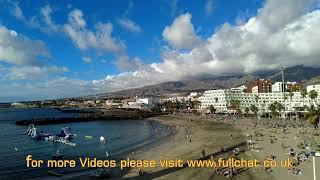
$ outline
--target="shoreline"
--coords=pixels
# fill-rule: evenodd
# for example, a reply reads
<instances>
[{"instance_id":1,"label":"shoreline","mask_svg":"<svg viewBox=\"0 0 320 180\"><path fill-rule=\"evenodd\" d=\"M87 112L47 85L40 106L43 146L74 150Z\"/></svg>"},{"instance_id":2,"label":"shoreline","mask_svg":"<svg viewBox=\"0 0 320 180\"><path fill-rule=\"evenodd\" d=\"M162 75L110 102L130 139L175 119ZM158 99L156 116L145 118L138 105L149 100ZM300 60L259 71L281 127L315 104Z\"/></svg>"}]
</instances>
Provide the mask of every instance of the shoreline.
<instances>
[{"instance_id":1,"label":"shoreline","mask_svg":"<svg viewBox=\"0 0 320 180\"><path fill-rule=\"evenodd\" d=\"M287 152L289 147L292 147L297 153L302 151L296 148L298 142L303 139L307 139L310 144L317 145L314 133L318 132L304 126L309 131L303 135L298 133L299 128L293 127L287 122L281 124L286 126L287 130L284 133L282 126L278 125L281 121L276 121L269 119L262 119L248 118L229 116L198 116L190 114L183 114L181 115L165 115L148 118L145 120L157 122L174 129L174 133L170 133L154 142L150 143L129 151L120 157L126 157L137 160L156 160L157 162L162 159L181 159L185 162L186 160L209 159L209 155L214 155L215 162L219 158L227 158L230 154L226 152L221 152L221 147L225 146L229 148L227 151L239 146L241 151L239 157L247 160L256 159L261 162L267 157L271 155L276 156L276 160L280 160L288 158ZM162 168L157 166L156 168L143 168L147 174L141 177L137 174L138 168L129 168L122 172L120 176L113 177L113 179L182 179L226 179L226 177L217 173L211 168L190 168L185 165L181 168ZM306 161L301 163L297 168L301 169L302 174L298 175L288 173L288 168L282 167L275 168L271 172L265 171L264 167L252 168L241 168L235 178L240 180L255 179L259 180L272 179L288 179L293 178L299 180L308 179L312 179L312 161L309 157ZM92 179L89 174L95 170L90 168L89 172L85 170L63 176L63 179L78 180L83 180ZM248 140L252 140L255 150L249 150L247 144ZM281 141L285 142L286 148L281 148ZM203 148L206 152L204 157L200 154ZM186 136L187 133L192 135L191 141ZM270 127L269 124L277 124L277 127ZM315 163L320 164L319 159ZM320 169L318 165L317 169L318 173ZM48 179L56 179L51 177ZM309 151L308 149L303 151Z\"/></svg>"},{"instance_id":2,"label":"shoreline","mask_svg":"<svg viewBox=\"0 0 320 180\"><path fill-rule=\"evenodd\" d=\"M199 158L208 159L213 154L215 158L224 157L228 154L221 151L222 146L227 146L227 151L239 146L242 150L245 149L246 142L240 131L231 126L229 126L225 123L204 121L204 119L200 116L181 116L163 115L146 119L149 120L156 121L165 125L175 127L176 132L173 134L161 139L161 140L148 146L144 146L140 149L136 150L134 154L130 157L137 160L151 159L158 161L165 158L172 159L178 158L184 160L201 159ZM120 177L113 177L113 179L134 179L138 178L147 179L161 178L170 179L176 179L176 176L185 179L202 178L206 177L207 178L214 177L218 179L225 179L224 175L215 175L213 168L190 168L186 167L180 168L165 168L158 167L154 168L149 168L143 169L147 172L146 176L141 177L137 175L137 168L128 169L125 175ZM86 175L74 176L65 179L78 180L82 180L91 179L87 173ZM245 179L252 176L244 170L244 173L241 173L241 177ZM189 138L186 138L186 131L191 131L189 132L192 136L192 142L189 142ZM206 156L202 158L201 151L204 148L206 152ZM233 135L233 139L229 140L231 133Z\"/></svg>"},{"instance_id":3,"label":"shoreline","mask_svg":"<svg viewBox=\"0 0 320 180\"><path fill-rule=\"evenodd\" d=\"M145 144L139 144L138 147L132 148L134 149L127 150L118 154L115 154L116 158L110 158L112 159L119 160L123 159L130 158L134 159L135 154L139 153L151 148L155 147L159 145L170 138L170 134L169 133L161 137L151 141ZM83 168L78 170L65 174L64 173L62 177L57 177L52 175L50 176L49 174L45 176L39 177L30 178L30 180L32 179L39 180L45 179L46 180L58 180L62 178L65 179L73 179L77 180L82 179L91 179L90 174L100 168ZM127 172L128 168L124 170L122 172L118 169L121 169L117 167L115 168L114 168L116 176L122 177L120 176L122 176ZM157 122L155 123L159 123L159 122L153 119L147 118L142 120ZM104 159L104 158L98 158L97 159L105 160ZM168 126L164 124L163 124L162 125L166 127ZM106 159L108 159L109 158L105 158ZM176 133L175 131L174 134Z\"/></svg>"}]
</instances>

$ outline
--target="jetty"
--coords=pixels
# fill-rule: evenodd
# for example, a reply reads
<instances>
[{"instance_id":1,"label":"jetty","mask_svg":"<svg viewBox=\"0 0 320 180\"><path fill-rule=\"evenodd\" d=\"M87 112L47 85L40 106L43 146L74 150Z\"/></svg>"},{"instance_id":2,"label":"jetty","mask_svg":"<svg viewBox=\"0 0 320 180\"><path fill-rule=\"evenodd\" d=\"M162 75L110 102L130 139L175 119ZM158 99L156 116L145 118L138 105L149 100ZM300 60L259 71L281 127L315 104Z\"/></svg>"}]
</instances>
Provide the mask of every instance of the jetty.
<instances>
[{"instance_id":1,"label":"jetty","mask_svg":"<svg viewBox=\"0 0 320 180\"><path fill-rule=\"evenodd\" d=\"M147 118L155 116L162 115L162 114L163 113L138 110L102 110L95 112L87 113L87 111L83 112L77 109L77 113L72 117L63 117L41 118L37 118L27 119L17 120L16 123L18 125L28 125L32 124L37 125L58 124L64 123L81 122L96 121L117 120L133 120ZM69 113L74 113L74 110Z\"/></svg>"}]
</instances>

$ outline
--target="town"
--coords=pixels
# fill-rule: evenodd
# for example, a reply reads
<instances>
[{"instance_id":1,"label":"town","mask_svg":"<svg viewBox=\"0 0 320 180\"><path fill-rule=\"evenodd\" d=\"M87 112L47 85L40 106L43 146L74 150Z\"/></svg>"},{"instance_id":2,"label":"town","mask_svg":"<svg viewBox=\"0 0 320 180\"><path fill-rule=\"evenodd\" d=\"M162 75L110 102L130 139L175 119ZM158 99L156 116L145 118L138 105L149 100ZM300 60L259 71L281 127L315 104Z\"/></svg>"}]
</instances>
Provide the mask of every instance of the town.
<instances>
[{"instance_id":1,"label":"town","mask_svg":"<svg viewBox=\"0 0 320 180\"><path fill-rule=\"evenodd\" d=\"M136 109L148 111L159 111L172 113L181 112L191 112L203 114L213 113L222 114L235 114L254 115L258 117L265 117L276 116L284 118L296 118L300 117L312 107L317 107L320 99L320 84L308 85L304 87L300 84L296 82L278 82L272 83L272 79L258 79L254 81L251 81L246 85L228 89L219 89L207 90L203 92L192 92L188 95L176 94L169 94L161 96L135 97L101 98L90 99L86 98L72 98L30 102L17 102L2 104L2 106L21 107L56 107L65 108L69 107L82 108L124 109Z\"/></svg>"}]
</instances>

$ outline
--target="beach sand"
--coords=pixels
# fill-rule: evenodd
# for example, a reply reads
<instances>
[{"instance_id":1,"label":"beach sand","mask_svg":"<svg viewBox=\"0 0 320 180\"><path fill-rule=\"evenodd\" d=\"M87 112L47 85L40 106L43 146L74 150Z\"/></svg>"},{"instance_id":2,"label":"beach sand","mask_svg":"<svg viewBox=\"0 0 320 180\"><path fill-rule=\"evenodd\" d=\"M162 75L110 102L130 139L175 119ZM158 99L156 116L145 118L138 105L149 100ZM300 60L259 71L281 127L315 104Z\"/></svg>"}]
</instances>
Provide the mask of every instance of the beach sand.
<instances>
[{"instance_id":1,"label":"beach sand","mask_svg":"<svg viewBox=\"0 0 320 180\"><path fill-rule=\"evenodd\" d=\"M235 117L229 118L225 118L221 116L197 116L188 114L182 115L169 115L154 117L150 119L167 125L173 127L174 133L156 143L133 152L127 156L131 159L142 160L153 160L174 159L178 158L184 161L202 158L202 150L205 150L206 159L210 159L210 154L214 154L214 160L217 162L220 157L226 158L231 154L221 151L222 147L231 147L239 145L240 149L244 151L238 156L247 160L256 159L262 162L267 156L274 155L276 161L280 164L279 160L286 160L289 158L288 151L290 145L298 153L302 151L310 152L310 148L302 149L297 147L297 142L305 139L307 142L312 144L311 149L314 149L315 143L314 133L316 132L305 123L306 128L288 127L285 133L282 128L278 127L273 128L269 125L279 123L279 120L242 118ZM146 174L142 176L138 176L138 168L134 168L127 170L121 178L132 179L227 179L226 177L215 172L213 168L192 168L188 167L178 168L163 168L159 166L155 168L143 168ZM277 167L271 172L266 172L263 167L251 168L240 168L237 175L231 178L234 179L246 180L253 179L261 180L268 179L291 179L296 180L313 179L312 157L308 157L306 161L296 167L301 170L301 175L290 174L287 167ZM254 149L261 148L258 152L248 150L246 143L250 139L254 144ZM65 177L65 179L90 179L89 175L85 174L76 177L74 176ZM316 158L316 171L320 173L320 160ZM308 131L300 134L298 129ZM282 141L286 148L282 149ZM191 133L191 143L190 136L185 136ZM274 142L270 142L272 138ZM255 127L252 125L256 123Z\"/></svg>"}]
</instances>

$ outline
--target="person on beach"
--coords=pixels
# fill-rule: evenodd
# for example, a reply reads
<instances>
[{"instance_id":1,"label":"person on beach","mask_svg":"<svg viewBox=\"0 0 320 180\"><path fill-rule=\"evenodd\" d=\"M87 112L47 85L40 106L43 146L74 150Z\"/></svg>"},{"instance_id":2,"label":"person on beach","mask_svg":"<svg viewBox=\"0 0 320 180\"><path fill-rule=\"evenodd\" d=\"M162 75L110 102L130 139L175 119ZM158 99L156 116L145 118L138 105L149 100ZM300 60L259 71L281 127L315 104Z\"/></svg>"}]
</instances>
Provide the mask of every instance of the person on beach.
<instances>
[{"instance_id":1,"label":"person on beach","mask_svg":"<svg viewBox=\"0 0 320 180\"><path fill-rule=\"evenodd\" d=\"M204 158L206 154L204 148L202 151L202 155Z\"/></svg>"},{"instance_id":2,"label":"person on beach","mask_svg":"<svg viewBox=\"0 0 320 180\"><path fill-rule=\"evenodd\" d=\"M138 173L139 176L142 176L146 174L146 172L141 168L139 168Z\"/></svg>"},{"instance_id":3,"label":"person on beach","mask_svg":"<svg viewBox=\"0 0 320 180\"><path fill-rule=\"evenodd\" d=\"M285 149L285 145L283 141L282 140L281 147L283 149Z\"/></svg>"}]
</instances>

